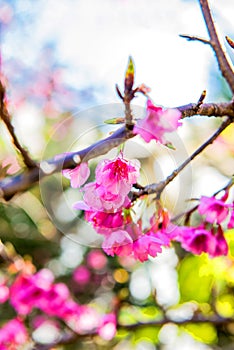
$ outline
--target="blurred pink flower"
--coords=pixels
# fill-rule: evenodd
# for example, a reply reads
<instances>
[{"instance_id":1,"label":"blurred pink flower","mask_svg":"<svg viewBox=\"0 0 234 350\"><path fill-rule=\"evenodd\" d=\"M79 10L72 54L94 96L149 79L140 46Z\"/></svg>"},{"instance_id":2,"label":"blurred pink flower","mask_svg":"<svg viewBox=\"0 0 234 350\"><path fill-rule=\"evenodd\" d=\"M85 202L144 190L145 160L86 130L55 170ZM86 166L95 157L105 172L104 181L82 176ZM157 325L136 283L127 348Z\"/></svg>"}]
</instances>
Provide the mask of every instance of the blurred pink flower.
<instances>
[{"instance_id":1,"label":"blurred pink flower","mask_svg":"<svg viewBox=\"0 0 234 350\"><path fill-rule=\"evenodd\" d=\"M68 325L76 332L80 334L91 333L96 331L100 324L100 317L95 309L87 305L83 305L81 306L80 307L79 314L73 315L69 318L67 320Z\"/></svg>"},{"instance_id":2,"label":"blurred pink flower","mask_svg":"<svg viewBox=\"0 0 234 350\"><path fill-rule=\"evenodd\" d=\"M0 284L0 303L3 303L8 300L9 296L9 289L7 285L6 286L5 281L1 281Z\"/></svg>"},{"instance_id":3,"label":"blurred pink flower","mask_svg":"<svg viewBox=\"0 0 234 350\"><path fill-rule=\"evenodd\" d=\"M116 325L117 323L115 314L111 313L103 316L101 323L98 329L98 332L99 336L103 338L104 340L109 341L114 338L114 337L116 333Z\"/></svg>"},{"instance_id":4,"label":"blurred pink flower","mask_svg":"<svg viewBox=\"0 0 234 350\"><path fill-rule=\"evenodd\" d=\"M63 283L53 284L54 277L51 271L47 269L43 269L33 275L21 275L16 278L10 289L10 302L17 312L22 315L26 315L30 313L33 308L37 308L49 315L56 316L65 319L73 314L79 313L79 305L72 300L67 286Z\"/></svg>"},{"instance_id":5,"label":"blurred pink flower","mask_svg":"<svg viewBox=\"0 0 234 350\"><path fill-rule=\"evenodd\" d=\"M76 268L73 273L73 277L74 281L78 283L78 285L85 285L90 281L91 275L90 271L85 265L81 265Z\"/></svg>"},{"instance_id":6,"label":"blurred pink flower","mask_svg":"<svg viewBox=\"0 0 234 350\"><path fill-rule=\"evenodd\" d=\"M22 345L26 342L28 337L26 328L21 320L17 318L16 318L9 321L4 325L1 327L0 332L0 349L2 350L19 349L21 344Z\"/></svg>"},{"instance_id":7,"label":"blurred pink flower","mask_svg":"<svg viewBox=\"0 0 234 350\"><path fill-rule=\"evenodd\" d=\"M151 140L155 140L163 144L167 144L164 134L170 132L175 131L182 123L178 121L181 117L181 112L176 109L167 109L163 110L163 108L154 105L150 99L147 99L147 105L146 114L145 118L138 121L134 128L134 132L142 137L146 142L150 142Z\"/></svg>"},{"instance_id":8,"label":"blurred pink flower","mask_svg":"<svg viewBox=\"0 0 234 350\"><path fill-rule=\"evenodd\" d=\"M202 196L200 200L200 203L198 207L198 211L201 215L205 215L206 222L207 221L211 223L215 223L219 224L225 220L228 215L229 211L229 207L233 206L230 204L225 203L222 199L217 199L214 197L210 197Z\"/></svg>"},{"instance_id":9,"label":"blurred pink flower","mask_svg":"<svg viewBox=\"0 0 234 350\"><path fill-rule=\"evenodd\" d=\"M63 175L70 180L71 184L71 187L76 188L80 187L85 183L88 178L90 174L90 170L87 163L84 162L84 163L79 164L78 166L73 169L64 169L62 172Z\"/></svg>"},{"instance_id":10,"label":"blurred pink flower","mask_svg":"<svg viewBox=\"0 0 234 350\"><path fill-rule=\"evenodd\" d=\"M10 301L12 305L16 310L19 314L26 315L31 312L32 308L37 307L39 302L44 296L45 291L50 289L54 278L50 270L44 269L33 275L26 274L18 276L12 285L10 289Z\"/></svg>"},{"instance_id":11,"label":"blurred pink flower","mask_svg":"<svg viewBox=\"0 0 234 350\"><path fill-rule=\"evenodd\" d=\"M105 267L107 263L107 259L106 257L101 250L92 250L88 253L87 258L87 262L90 267L96 270L100 270L104 268Z\"/></svg>"}]
</instances>

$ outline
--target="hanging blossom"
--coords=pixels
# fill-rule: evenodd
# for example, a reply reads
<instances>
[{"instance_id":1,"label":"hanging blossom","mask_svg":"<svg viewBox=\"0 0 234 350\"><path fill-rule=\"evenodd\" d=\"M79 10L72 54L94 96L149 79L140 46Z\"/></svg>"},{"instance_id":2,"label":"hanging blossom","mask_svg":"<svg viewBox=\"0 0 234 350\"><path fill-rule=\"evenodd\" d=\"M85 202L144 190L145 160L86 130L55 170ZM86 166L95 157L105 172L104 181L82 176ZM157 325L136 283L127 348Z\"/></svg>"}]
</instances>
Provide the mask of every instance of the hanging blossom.
<instances>
[{"instance_id":1,"label":"hanging blossom","mask_svg":"<svg viewBox=\"0 0 234 350\"><path fill-rule=\"evenodd\" d=\"M228 225L228 229L230 229L234 228L234 202L232 203L231 214L230 219Z\"/></svg>"},{"instance_id":2,"label":"hanging blossom","mask_svg":"<svg viewBox=\"0 0 234 350\"><path fill-rule=\"evenodd\" d=\"M139 175L140 164L138 160L132 160L130 161L123 158L123 154L121 152L120 155L113 160L103 160L97 167L95 173L97 181L89 183L83 187L84 197L83 196L84 202L77 202L74 206L75 209L80 209L93 212L99 211L104 212L112 212L116 211L122 207L128 206L130 202L129 198L127 196L131 189L132 185L136 182Z\"/></svg>"},{"instance_id":3,"label":"hanging blossom","mask_svg":"<svg viewBox=\"0 0 234 350\"><path fill-rule=\"evenodd\" d=\"M151 140L155 140L165 145L169 144L165 138L165 133L176 131L178 127L182 125L179 121L181 117L181 112L177 109L164 109L158 106L155 106L149 98L147 104L146 114L145 118L138 121L133 130L135 134L139 134L146 142L150 142Z\"/></svg>"},{"instance_id":4,"label":"hanging blossom","mask_svg":"<svg viewBox=\"0 0 234 350\"><path fill-rule=\"evenodd\" d=\"M85 162L78 165L78 166L73 169L64 169L62 172L63 175L70 180L71 184L71 187L76 188L78 188L82 186L87 180L90 174L90 170L87 163Z\"/></svg>"},{"instance_id":5,"label":"hanging blossom","mask_svg":"<svg viewBox=\"0 0 234 350\"><path fill-rule=\"evenodd\" d=\"M214 197L210 197L202 196L200 200L200 203L198 207L198 212L202 215L204 215L207 222L215 224L215 223L220 224L226 219L229 213L229 209L232 208L233 211L233 204L224 203L227 198L228 193L227 193L220 199L218 199Z\"/></svg>"},{"instance_id":6,"label":"hanging blossom","mask_svg":"<svg viewBox=\"0 0 234 350\"><path fill-rule=\"evenodd\" d=\"M179 241L184 249L196 255L200 255L202 253L208 253L210 257L215 257L225 255L227 255L228 251L228 246L224 236L224 234L220 224L217 229L207 230L204 226L194 227L177 227L175 240Z\"/></svg>"},{"instance_id":7,"label":"hanging blossom","mask_svg":"<svg viewBox=\"0 0 234 350\"><path fill-rule=\"evenodd\" d=\"M103 250L109 255L114 256L114 255L123 256L133 256L137 260L142 262L148 260L149 256L156 257L158 253L161 253L163 247L168 247L173 237L171 234L171 228L169 224L164 221L160 224L161 228L157 225L158 221L156 218L158 215L153 215L150 221L151 226L149 230L144 233L140 221L137 223L129 222L123 226L123 228L115 230L106 230L105 234L105 238L102 245Z\"/></svg>"}]
</instances>

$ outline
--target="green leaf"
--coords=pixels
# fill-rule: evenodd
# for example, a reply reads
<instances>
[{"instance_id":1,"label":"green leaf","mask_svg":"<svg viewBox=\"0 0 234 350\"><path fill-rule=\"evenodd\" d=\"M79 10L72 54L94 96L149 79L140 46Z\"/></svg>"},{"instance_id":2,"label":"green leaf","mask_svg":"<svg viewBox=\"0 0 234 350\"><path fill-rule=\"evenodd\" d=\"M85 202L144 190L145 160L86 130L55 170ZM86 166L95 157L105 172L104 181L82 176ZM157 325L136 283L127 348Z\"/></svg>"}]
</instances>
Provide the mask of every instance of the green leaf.
<instances>
[{"instance_id":1,"label":"green leaf","mask_svg":"<svg viewBox=\"0 0 234 350\"><path fill-rule=\"evenodd\" d=\"M200 256L189 256L184 259L181 263L179 267L179 283L181 298L181 302L193 300L199 302L208 302L210 298L213 281L212 268L209 264L207 256L205 254Z\"/></svg>"},{"instance_id":2,"label":"green leaf","mask_svg":"<svg viewBox=\"0 0 234 350\"><path fill-rule=\"evenodd\" d=\"M109 124L121 124L125 123L125 119L123 118L114 118L106 120L105 119L104 123Z\"/></svg>"},{"instance_id":3,"label":"green leaf","mask_svg":"<svg viewBox=\"0 0 234 350\"><path fill-rule=\"evenodd\" d=\"M193 338L204 343L209 344L215 343L217 340L217 332L215 326L212 324L208 323L192 324L193 323L185 325L184 326L180 328L182 328L187 332L193 336Z\"/></svg>"},{"instance_id":4,"label":"green leaf","mask_svg":"<svg viewBox=\"0 0 234 350\"><path fill-rule=\"evenodd\" d=\"M134 343L136 343L144 340L147 341L151 342L155 344L158 343L158 335L161 327L157 326L143 326L139 328L134 332L133 339Z\"/></svg>"}]
</instances>

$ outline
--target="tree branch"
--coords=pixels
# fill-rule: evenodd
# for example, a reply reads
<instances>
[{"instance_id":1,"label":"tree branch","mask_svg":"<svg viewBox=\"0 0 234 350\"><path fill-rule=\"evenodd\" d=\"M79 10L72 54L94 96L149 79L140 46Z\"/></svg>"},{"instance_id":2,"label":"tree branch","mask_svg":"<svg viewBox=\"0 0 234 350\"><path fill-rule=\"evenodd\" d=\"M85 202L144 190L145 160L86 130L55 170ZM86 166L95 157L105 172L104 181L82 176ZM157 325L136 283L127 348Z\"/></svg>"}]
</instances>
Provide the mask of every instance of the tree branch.
<instances>
[{"instance_id":1,"label":"tree branch","mask_svg":"<svg viewBox=\"0 0 234 350\"><path fill-rule=\"evenodd\" d=\"M180 34L179 36L188 40L189 41L199 41L205 44L211 45L212 46L210 41L206 39L200 37L184 34Z\"/></svg>"},{"instance_id":2,"label":"tree branch","mask_svg":"<svg viewBox=\"0 0 234 350\"><path fill-rule=\"evenodd\" d=\"M11 135L14 146L16 147L22 156L24 163L29 169L38 167L37 166L37 165L31 158L28 153L21 145L15 133L13 125L11 123L10 116L6 107L4 99L5 99L5 90L3 86L1 80L0 82L0 117L4 123L10 135Z\"/></svg>"},{"instance_id":3,"label":"tree branch","mask_svg":"<svg viewBox=\"0 0 234 350\"><path fill-rule=\"evenodd\" d=\"M73 168L82 162L95 158L106 153L113 148L118 146L127 140L135 136L132 131L122 127L116 131L110 136L93 144L87 148L80 151L67 154L61 154L56 156L52 159L46 161L42 161L37 168L28 169L28 170L18 175L6 178L0 181L0 196L7 200L11 199L16 194L29 189L34 184L44 177L59 172L63 169ZM229 116L229 123L234 120L234 102L229 102L227 103L221 103L217 104L213 103L197 105L199 103L195 103L177 107L182 113L182 118L192 117L197 114L207 116Z\"/></svg>"},{"instance_id":4,"label":"tree branch","mask_svg":"<svg viewBox=\"0 0 234 350\"><path fill-rule=\"evenodd\" d=\"M215 53L218 63L218 64L223 76L226 80L233 94L234 94L234 69L232 64L229 58L225 52L225 50L223 46L222 46L217 33L211 13L208 2L207 0L199 0L202 12L206 25L210 38L210 42L213 49Z\"/></svg>"},{"instance_id":5,"label":"tree branch","mask_svg":"<svg viewBox=\"0 0 234 350\"><path fill-rule=\"evenodd\" d=\"M197 205L196 205L188 210L188 211L181 213L177 215L171 219L171 222L175 222L182 217L185 216L185 223L189 221L190 217L194 211L196 211L199 205L198 203ZM233 175L229 182L223 187L215 192L212 196L214 197L220 193L220 192L228 190L234 185L234 175Z\"/></svg>"},{"instance_id":6,"label":"tree branch","mask_svg":"<svg viewBox=\"0 0 234 350\"><path fill-rule=\"evenodd\" d=\"M215 315L208 317L201 315L194 315L191 319L179 320L174 320L170 318L166 317L158 320L146 322L139 322L132 324L127 325L117 324L117 329L120 330L120 329L128 331L134 331L140 328L152 326L158 327L163 326L169 323L172 323L176 325L198 324L205 323L210 323L216 325L227 325L234 322L233 318L224 318L216 314ZM53 343L48 344L44 345L38 343L34 343L33 350L49 350L53 347L61 345L71 344L75 342L81 338L87 338L92 337L97 335L97 333L93 333L80 335L74 332L75 333L63 334L59 340Z\"/></svg>"}]
</instances>

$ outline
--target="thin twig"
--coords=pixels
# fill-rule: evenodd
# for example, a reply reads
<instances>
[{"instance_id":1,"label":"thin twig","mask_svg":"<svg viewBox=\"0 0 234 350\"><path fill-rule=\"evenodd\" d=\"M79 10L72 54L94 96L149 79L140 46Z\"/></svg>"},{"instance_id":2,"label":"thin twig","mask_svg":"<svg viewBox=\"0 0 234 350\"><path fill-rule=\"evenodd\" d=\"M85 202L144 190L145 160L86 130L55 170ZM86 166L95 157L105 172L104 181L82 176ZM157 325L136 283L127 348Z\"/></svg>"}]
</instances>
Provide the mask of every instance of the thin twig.
<instances>
[{"instance_id":1,"label":"thin twig","mask_svg":"<svg viewBox=\"0 0 234 350\"><path fill-rule=\"evenodd\" d=\"M201 37L195 36L184 34L180 34L179 36L188 40L189 41L197 41L201 42L205 44L211 45L212 46L210 41Z\"/></svg>"},{"instance_id":2,"label":"thin twig","mask_svg":"<svg viewBox=\"0 0 234 350\"><path fill-rule=\"evenodd\" d=\"M227 325L233 323L233 318L229 317L225 318L218 315L217 313L212 316L208 317L201 315L194 315L191 319L177 320L172 319L165 316L161 319L153 321L145 322L136 322L138 323L124 325L120 324L117 325L117 329L120 330L130 331L134 331L140 328L155 327L160 327L165 325L169 323L172 323L176 325L199 324L209 323L216 325ZM65 334L56 342L49 344L43 345L38 343L34 343L33 350L49 350L54 347L61 345L72 344L80 338L86 338L88 339L94 336L99 334L93 333L80 335L75 333L71 334Z\"/></svg>"},{"instance_id":3,"label":"thin twig","mask_svg":"<svg viewBox=\"0 0 234 350\"><path fill-rule=\"evenodd\" d=\"M207 0L199 0L201 8L206 25L208 32L209 32L210 40L211 45L215 53L218 63L218 64L223 76L226 80L233 94L234 94L234 69L232 64L229 58L225 52L225 50L223 46L222 46L217 33L211 13L208 2Z\"/></svg>"},{"instance_id":4,"label":"thin twig","mask_svg":"<svg viewBox=\"0 0 234 350\"><path fill-rule=\"evenodd\" d=\"M186 219L190 217L193 212L196 211L199 205L198 203L197 205L191 208L187 211L184 212L177 215L171 219L172 222L176 222L179 219L184 216L186 216ZM223 187L215 192L212 196L214 197L220 193L220 192L225 191L231 188L234 184L234 175L233 175L230 181Z\"/></svg>"},{"instance_id":5,"label":"thin twig","mask_svg":"<svg viewBox=\"0 0 234 350\"><path fill-rule=\"evenodd\" d=\"M22 156L24 163L29 169L36 168L37 164L33 161L28 153L21 145L15 133L14 128L11 122L11 119L5 104L5 90L0 80L0 117L4 123L10 135L11 135L12 141L17 150L19 151Z\"/></svg>"},{"instance_id":6,"label":"thin twig","mask_svg":"<svg viewBox=\"0 0 234 350\"><path fill-rule=\"evenodd\" d=\"M205 142L189 157L176 169L164 180L159 183L156 183L145 186L144 190L140 191L136 194L138 198L139 197L146 194L161 194L162 192L169 183L174 180L181 171L196 157L208 146L213 143L213 142L222 132L224 130L233 122L230 118L227 118L220 126L216 132Z\"/></svg>"}]
</instances>

